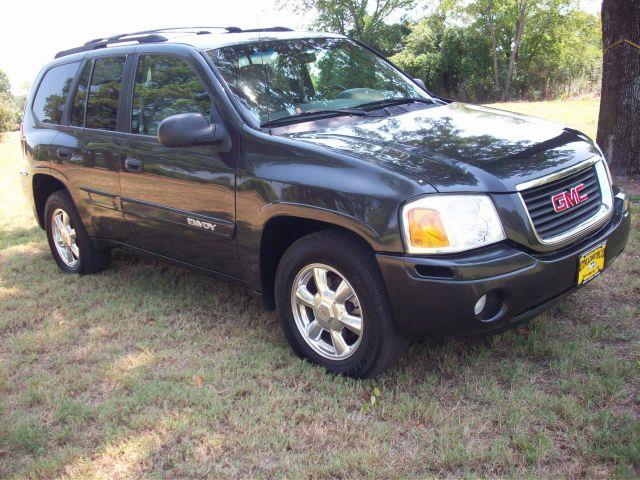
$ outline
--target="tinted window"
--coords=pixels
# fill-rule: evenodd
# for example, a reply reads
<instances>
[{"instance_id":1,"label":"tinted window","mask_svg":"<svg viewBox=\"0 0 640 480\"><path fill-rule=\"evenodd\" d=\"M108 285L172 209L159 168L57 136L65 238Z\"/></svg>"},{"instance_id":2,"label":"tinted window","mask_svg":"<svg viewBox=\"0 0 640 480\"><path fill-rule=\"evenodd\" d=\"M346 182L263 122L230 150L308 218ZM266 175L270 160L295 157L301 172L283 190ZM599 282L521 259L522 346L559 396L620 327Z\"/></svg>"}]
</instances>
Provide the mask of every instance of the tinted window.
<instances>
[{"instance_id":1,"label":"tinted window","mask_svg":"<svg viewBox=\"0 0 640 480\"><path fill-rule=\"evenodd\" d=\"M193 69L185 62L176 57L160 55L146 55L140 57L136 72L133 102L131 132L149 135L156 135L159 123L164 119L175 114L186 113L200 113L209 118L211 107L211 100L206 90Z\"/></svg>"},{"instance_id":2,"label":"tinted window","mask_svg":"<svg viewBox=\"0 0 640 480\"><path fill-rule=\"evenodd\" d=\"M97 58L95 61L89 89L88 100L86 111L86 127L91 128L107 130L116 130L117 109L125 60L125 56L115 57Z\"/></svg>"},{"instance_id":3,"label":"tinted window","mask_svg":"<svg viewBox=\"0 0 640 480\"><path fill-rule=\"evenodd\" d=\"M43 122L57 124L61 123L67 96L80 63L75 62L54 67L47 71L39 87L33 103L33 110L37 119Z\"/></svg>"},{"instance_id":4,"label":"tinted window","mask_svg":"<svg viewBox=\"0 0 640 480\"><path fill-rule=\"evenodd\" d=\"M321 38L271 41L229 46L208 52L212 59L239 102L257 117L261 123L271 120L293 118L305 112L314 110L352 108L390 99L410 97L429 98L426 92L417 87L414 82L373 52L347 39Z\"/></svg>"},{"instance_id":5,"label":"tinted window","mask_svg":"<svg viewBox=\"0 0 640 480\"><path fill-rule=\"evenodd\" d=\"M71 109L71 125L78 126L84 126L84 118L86 98L87 90L92 62L88 62L84 68L75 93Z\"/></svg>"}]
</instances>

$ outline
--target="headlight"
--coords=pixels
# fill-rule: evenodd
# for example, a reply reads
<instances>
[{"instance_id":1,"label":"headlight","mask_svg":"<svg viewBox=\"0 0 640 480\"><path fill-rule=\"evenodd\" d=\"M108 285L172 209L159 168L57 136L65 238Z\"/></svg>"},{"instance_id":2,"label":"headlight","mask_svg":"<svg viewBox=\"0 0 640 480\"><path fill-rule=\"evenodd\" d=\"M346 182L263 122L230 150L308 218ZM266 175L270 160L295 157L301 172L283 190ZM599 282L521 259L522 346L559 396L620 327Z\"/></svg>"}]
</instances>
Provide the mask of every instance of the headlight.
<instances>
[{"instance_id":1,"label":"headlight","mask_svg":"<svg viewBox=\"0 0 640 480\"><path fill-rule=\"evenodd\" d=\"M485 195L439 195L435 194L420 198L405 205L402 210L403 232L407 253L428 254L449 253L462 251L501 241L506 238L499 218L491 199Z\"/></svg>"}]
</instances>

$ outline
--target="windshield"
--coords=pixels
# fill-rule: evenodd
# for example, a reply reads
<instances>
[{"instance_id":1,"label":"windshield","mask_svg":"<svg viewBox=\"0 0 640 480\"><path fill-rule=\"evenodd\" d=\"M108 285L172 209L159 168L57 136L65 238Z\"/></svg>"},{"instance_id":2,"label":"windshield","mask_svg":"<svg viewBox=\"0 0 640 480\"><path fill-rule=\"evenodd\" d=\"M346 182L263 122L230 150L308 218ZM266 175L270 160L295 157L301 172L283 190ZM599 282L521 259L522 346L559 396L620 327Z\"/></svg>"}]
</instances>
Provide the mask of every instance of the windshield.
<instances>
[{"instance_id":1,"label":"windshield","mask_svg":"<svg viewBox=\"0 0 640 480\"><path fill-rule=\"evenodd\" d=\"M292 118L311 111L357 108L372 102L378 102L395 98L407 98L430 99L428 95L408 78L376 54L347 39L323 38L273 41L227 46L208 52L226 82L244 109L260 124L275 120Z\"/></svg>"}]
</instances>

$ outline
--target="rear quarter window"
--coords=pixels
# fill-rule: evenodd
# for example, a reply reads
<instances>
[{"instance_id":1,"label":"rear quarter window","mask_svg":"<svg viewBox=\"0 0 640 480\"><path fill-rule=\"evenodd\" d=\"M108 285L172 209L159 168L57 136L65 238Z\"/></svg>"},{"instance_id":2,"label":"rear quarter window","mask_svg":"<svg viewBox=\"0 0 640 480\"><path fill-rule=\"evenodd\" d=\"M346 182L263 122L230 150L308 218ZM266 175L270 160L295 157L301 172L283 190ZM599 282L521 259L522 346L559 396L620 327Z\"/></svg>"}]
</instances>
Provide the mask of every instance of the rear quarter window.
<instances>
[{"instance_id":1,"label":"rear quarter window","mask_svg":"<svg viewBox=\"0 0 640 480\"><path fill-rule=\"evenodd\" d=\"M61 124L68 94L80 64L80 62L75 62L52 67L46 72L40 84L34 99L32 109L34 114L39 121L47 123L57 124Z\"/></svg>"}]
</instances>

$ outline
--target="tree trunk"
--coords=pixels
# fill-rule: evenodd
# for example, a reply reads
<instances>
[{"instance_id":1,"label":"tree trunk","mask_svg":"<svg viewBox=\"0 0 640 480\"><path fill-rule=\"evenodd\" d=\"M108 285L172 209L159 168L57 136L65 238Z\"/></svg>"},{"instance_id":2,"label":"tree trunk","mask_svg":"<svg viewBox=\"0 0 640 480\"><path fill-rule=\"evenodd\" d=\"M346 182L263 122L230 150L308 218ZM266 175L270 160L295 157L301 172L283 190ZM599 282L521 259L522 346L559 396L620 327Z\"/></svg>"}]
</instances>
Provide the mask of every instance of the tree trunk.
<instances>
[{"instance_id":1,"label":"tree trunk","mask_svg":"<svg viewBox=\"0 0 640 480\"><path fill-rule=\"evenodd\" d=\"M505 90L504 95L507 100L511 100L511 84L519 47L521 42L522 32L526 15L527 1L523 0L519 8L519 17L516 26L516 33L514 41L514 45L511 52L505 83Z\"/></svg>"},{"instance_id":2,"label":"tree trunk","mask_svg":"<svg viewBox=\"0 0 640 480\"><path fill-rule=\"evenodd\" d=\"M603 69L602 86L597 137L597 142L603 150L612 170L619 174L640 175L640 125L639 121L640 103L640 50L626 41L640 45L640 0L604 0L602 5L603 53Z\"/></svg>"},{"instance_id":3,"label":"tree trunk","mask_svg":"<svg viewBox=\"0 0 640 480\"><path fill-rule=\"evenodd\" d=\"M491 33L492 39L493 70L494 72L494 88L496 93L500 91L500 84L497 53L496 31L495 27L493 5L493 0L490 0L488 6L487 12L487 16Z\"/></svg>"}]
</instances>

